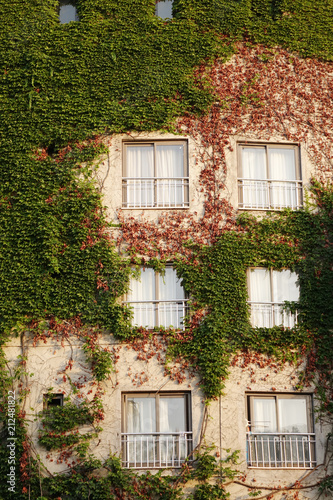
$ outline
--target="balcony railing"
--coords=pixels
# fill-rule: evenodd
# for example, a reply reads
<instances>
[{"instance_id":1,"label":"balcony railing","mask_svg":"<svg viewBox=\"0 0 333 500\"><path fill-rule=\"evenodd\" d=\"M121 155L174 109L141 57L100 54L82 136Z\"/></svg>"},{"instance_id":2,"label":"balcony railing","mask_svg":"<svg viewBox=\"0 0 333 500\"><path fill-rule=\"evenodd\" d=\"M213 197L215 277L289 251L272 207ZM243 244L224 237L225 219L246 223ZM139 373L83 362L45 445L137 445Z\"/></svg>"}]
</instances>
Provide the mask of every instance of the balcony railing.
<instances>
[{"instance_id":1,"label":"balcony railing","mask_svg":"<svg viewBox=\"0 0 333 500\"><path fill-rule=\"evenodd\" d=\"M167 327L171 326L176 329L184 329L183 321L188 309L187 303L189 299L182 299L184 300L152 301L133 301L127 302L133 309L134 314L133 317L133 326L141 326L149 328L159 327L160 326Z\"/></svg>"},{"instance_id":2,"label":"balcony railing","mask_svg":"<svg viewBox=\"0 0 333 500\"><path fill-rule=\"evenodd\" d=\"M252 325L256 327L269 328L281 325L287 328L293 328L297 322L297 312L293 313L283 308L283 304L270 302L266 303L260 303L249 301L251 308L251 321Z\"/></svg>"},{"instance_id":3,"label":"balcony railing","mask_svg":"<svg viewBox=\"0 0 333 500\"><path fill-rule=\"evenodd\" d=\"M253 433L249 432L247 435L247 458L248 466L254 468L314 468L316 465L315 452L315 434L311 433L304 434L294 433Z\"/></svg>"},{"instance_id":4,"label":"balcony railing","mask_svg":"<svg viewBox=\"0 0 333 500\"><path fill-rule=\"evenodd\" d=\"M193 443L192 432L156 433L121 433L122 445L122 462L124 467L139 468L167 468L171 467L178 468L182 465L190 454L193 448Z\"/></svg>"},{"instance_id":5,"label":"balcony railing","mask_svg":"<svg viewBox=\"0 0 333 500\"><path fill-rule=\"evenodd\" d=\"M123 208L130 208L184 208L189 206L189 177L179 178L161 178L153 177L141 178L125 177L123 180Z\"/></svg>"},{"instance_id":6,"label":"balcony railing","mask_svg":"<svg viewBox=\"0 0 333 500\"><path fill-rule=\"evenodd\" d=\"M285 208L289 208L296 210L302 206L302 182L294 180L293 181L279 180L268 180L244 179L238 179L239 201L239 208L244 209L257 210L280 210Z\"/></svg>"}]
</instances>

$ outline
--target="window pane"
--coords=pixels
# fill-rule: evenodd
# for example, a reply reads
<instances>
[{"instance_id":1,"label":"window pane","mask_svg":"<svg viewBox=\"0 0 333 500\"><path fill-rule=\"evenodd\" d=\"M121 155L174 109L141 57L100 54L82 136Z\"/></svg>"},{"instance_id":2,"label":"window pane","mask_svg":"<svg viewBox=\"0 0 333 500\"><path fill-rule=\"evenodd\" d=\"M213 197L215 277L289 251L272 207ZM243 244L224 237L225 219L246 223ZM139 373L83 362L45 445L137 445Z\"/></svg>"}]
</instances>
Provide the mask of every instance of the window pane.
<instances>
[{"instance_id":1,"label":"window pane","mask_svg":"<svg viewBox=\"0 0 333 500\"><path fill-rule=\"evenodd\" d=\"M172 18L172 0L163 0L165 1L160 1L156 4L156 8L155 12L157 16L163 18L163 19Z\"/></svg>"},{"instance_id":2,"label":"window pane","mask_svg":"<svg viewBox=\"0 0 333 500\"><path fill-rule=\"evenodd\" d=\"M150 398L127 397L127 406L126 410L127 414L127 432L132 433L150 433L156 431L156 421L155 398Z\"/></svg>"},{"instance_id":3,"label":"window pane","mask_svg":"<svg viewBox=\"0 0 333 500\"><path fill-rule=\"evenodd\" d=\"M297 274L292 272L289 270L284 270L280 271L273 271L273 301L277 303L282 303L285 301L298 301L299 297L299 288L296 284L297 278Z\"/></svg>"},{"instance_id":4,"label":"window pane","mask_svg":"<svg viewBox=\"0 0 333 500\"><path fill-rule=\"evenodd\" d=\"M140 280L131 279L130 284L130 291L127 296L128 302L133 302L132 306L133 310L133 325L142 326L146 326L152 329L155 325L155 317L156 305L153 301L156 299L155 280L155 273L153 269L149 268L141 271Z\"/></svg>"},{"instance_id":5,"label":"window pane","mask_svg":"<svg viewBox=\"0 0 333 500\"><path fill-rule=\"evenodd\" d=\"M268 148L269 168L269 178L276 180L296 180L295 159L295 149L273 148Z\"/></svg>"},{"instance_id":6,"label":"window pane","mask_svg":"<svg viewBox=\"0 0 333 500\"><path fill-rule=\"evenodd\" d=\"M184 300L184 290L180 283L180 279L178 279L177 275L176 270L170 267L166 267L164 275L160 274L159 277L159 296L160 300Z\"/></svg>"},{"instance_id":7,"label":"window pane","mask_svg":"<svg viewBox=\"0 0 333 500\"><path fill-rule=\"evenodd\" d=\"M244 147L242 150L242 177L252 179L259 179L261 180L266 179L266 152L265 148L252 147L248 148Z\"/></svg>"},{"instance_id":8,"label":"window pane","mask_svg":"<svg viewBox=\"0 0 333 500\"><path fill-rule=\"evenodd\" d=\"M61 0L59 2L59 16L60 24L64 24L68 23L72 21L78 21L77 10L76 11L75 1Z\"/></svg>"},{"instance_id":9,"label":"window pane","mask_svg":"<svg viewBox=\"0 0 333 500\"><path fill-rule=\"evenodd\" d=\"M160 397L160 432L177 432L186 431L185 414L185 397Z\"/></svg>"},{"instance_id":10,"label":"window pane","mask_svg":"<svg viewBox=\"0 0 333 500\"><path fill-rule=\"evenodd\" d=\"M307 411L306 398L281 398L281 396L278 400L280 432L297 433L308 433L307 416Z\"/></svg>"},{"instance_id":11,"label":"window pane","mask_svg":"<svg viewBox=\"0 0 333 500\"><path fill-rule=\"evenodd\" d=\"M253 416L251 424L251 428L252 432L257 433L268 433L277 432L276 407L275 398L259 398L253 397Z\"/></svg>"},{"instance_id":12,"label":"window pane","mask_svg":"<svg viewBox=\"0 0 333 500\"><path fill-rule=\"evenodd\" d=\"M154 150L152 145L148 145L144 146L127 146L126 151L127 156L126 177L133 178L127 180L126 187L127 185L126 198L127 206L135 206L152 207L154 203Z\"/></svg>"},{"instance_id":13,"label":"window pane","mask_svg":"<svg viewBox=\"0 0 333 500\"><path fill-rule=\"evenodd\" d=\"M267 269L250 269L250 275L249 273L250 281L250 300L254 302L264 303L265 302L271 302L271 294L270 271Z\"/></svg>"}]
</instances>

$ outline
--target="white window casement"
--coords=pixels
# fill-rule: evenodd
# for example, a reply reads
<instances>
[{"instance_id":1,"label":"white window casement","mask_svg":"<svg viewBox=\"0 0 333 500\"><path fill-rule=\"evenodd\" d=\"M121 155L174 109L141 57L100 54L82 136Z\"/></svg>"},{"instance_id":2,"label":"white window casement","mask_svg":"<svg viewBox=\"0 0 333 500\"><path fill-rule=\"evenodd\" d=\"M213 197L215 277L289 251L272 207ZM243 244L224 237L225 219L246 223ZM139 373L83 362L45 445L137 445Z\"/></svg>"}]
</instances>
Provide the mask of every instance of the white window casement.
<instances>
[{"instance_id":1,"label":"white window casement","mask_svg":"<svg viewBox=\"0 0 333 500\"><path fill-rule=\"evenodd\" d=\"M146 209L171 208L185 208L189 206L189 187L187 145L187 141L155 141L149 142L123 143L124 156L122 190L123 198L122 208L142 208Z\"/></svg>"},{"instance_id":2,"label":"white window casement","mask_svg":"<svg viewBox=\"0 0 333 500\"><path fill-rule=\"evenodd\" d=\"M59 0L59 16L60 24L66 24L73 21L78 21L79 19L77 12L76 4L77 4L76 0Z\"/></svg>"},{"instance_id":3,"label":"white window casement","mask_svg":"<svg viewBox=\"0 0 333 500\"><path fill-rule=\"evenodd\" d=\"M265 268L250 268L248 271L248 285L249 303L251 311L251 323L253 327L263 327L268 328L281 325L287 328L293 328L297 320L297 312L293 313L284 308L284 301L297 302L299 298L299 288L297 284L297 274L286 269L280 271L272 270Z\"/></svg>"},{"instance_id":4,"label":"white window casement","mask_svg":"<svg viewBox=\"0 0 333 500\"><path fill-rule=\"evenodd\" d=\"M163 19L171 19L173 16L172 9L173 1L171 0L158 0L156 1L155 12L156 16L157 16Z\"/></svg>"},{"instance_id":5,"label":"white window casement","mask_svg":"<svg viewBox=\"0 0 333 500\"><path fill-rule=\"evenodd\" d=\"M247 397L248 424L247 435L247 459L248 467L255 468L312 468L316 467L315 446L315 435L313 431L313 412L311 395L271 394L252 394Z\"/></svg>"},{"instance_id":6,"label":"white window casement","mask_svg":"<svg viewBox=\"0 0 333 500\"><path fill-rule=\"evenodd\" d=\"M256 145L240 144L238 150L238 196L240 209L257 210L281 210L285 208L289 208L296 210L302 206L302 186L300 165L299 158L299 147L292 145Z\"/></svg>"},{"instance_id":7,"label":"white window casement","mask_svg":"<svg viewBox=\"0 0 333 500\"><path fill-rule=\"evenodd\" d=\"M192 450L192 441L190 399L190 393L135 393L123 394L122 409L122 458L124 467L139 468L155 468L180 467Z\"/></svg>"},{"instance_id":8,"label":"white window casement","mask_svg":"<svg viewBox=\"0 0 333 500\"><path fill-rule=\"evenodd\" d=\"M175 270L171 267L167 266L163 274L156 272L151 268L141 269L140 278L139 280L132 278L130 282L130 291L127 295L126 303L133 307L133 326L142 326L152 330L155 327L172 327L176 329L184 329L183 320L187 311L187 299L183 288L180 283Z\"/></svg>"}]
</instances>

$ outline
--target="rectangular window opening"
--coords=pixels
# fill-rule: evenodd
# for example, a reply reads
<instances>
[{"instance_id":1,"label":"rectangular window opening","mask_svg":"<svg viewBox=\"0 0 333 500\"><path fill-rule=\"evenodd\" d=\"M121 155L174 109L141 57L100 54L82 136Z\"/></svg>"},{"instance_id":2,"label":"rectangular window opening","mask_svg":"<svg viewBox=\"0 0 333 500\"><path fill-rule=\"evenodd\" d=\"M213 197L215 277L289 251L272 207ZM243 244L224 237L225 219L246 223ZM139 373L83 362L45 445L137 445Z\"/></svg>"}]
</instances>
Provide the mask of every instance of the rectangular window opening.
<instances>
[{"instance_id":1,"label":"rectangular window opening","mask_svg":"<svg viewBox=\"0 0 333 500\"><path fill-rule=\"evenodd\" d=\"M316 467L315 446L315 435L313 431L313 412L311 395L273 394L252 394L247 396L247 413L248 417L247 440L247 463L250 468L312 468Z\"/></svg>"}]
</instances>

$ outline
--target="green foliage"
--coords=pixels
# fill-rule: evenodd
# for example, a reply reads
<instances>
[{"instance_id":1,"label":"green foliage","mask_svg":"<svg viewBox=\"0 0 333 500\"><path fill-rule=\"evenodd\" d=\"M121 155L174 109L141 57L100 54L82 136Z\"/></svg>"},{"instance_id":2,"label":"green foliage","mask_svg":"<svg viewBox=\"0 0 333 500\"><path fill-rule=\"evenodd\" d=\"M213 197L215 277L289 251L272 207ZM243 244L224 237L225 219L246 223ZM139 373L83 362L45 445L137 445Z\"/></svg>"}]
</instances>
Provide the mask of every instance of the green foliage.
<instances>
[{"instance_id":1,"label":"green foliage","mask_svg":"<svg viewBox=\"0 0 333 500\"><path fill-rule=\"evenodd\" d=\"M94 376L98 382L107 379L108 375L114 370L112 356L108 351L101 348L95 344L91 345L88 338L86 343L84 344L82 348L85 353L87 358L91 363L92 367L92 371Z\"/></svg>"}]
</instances>

